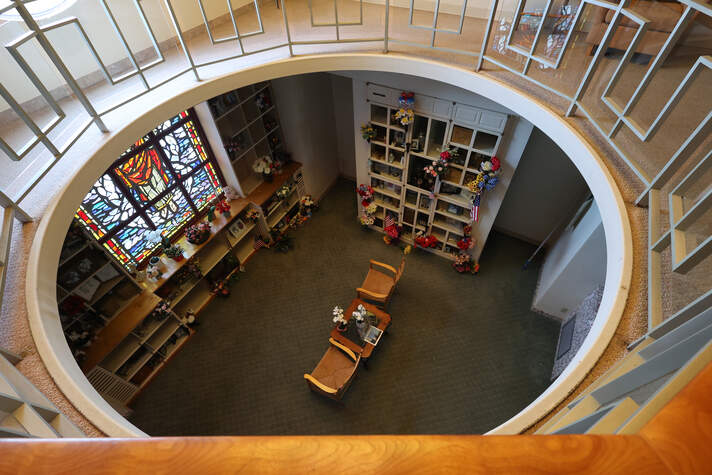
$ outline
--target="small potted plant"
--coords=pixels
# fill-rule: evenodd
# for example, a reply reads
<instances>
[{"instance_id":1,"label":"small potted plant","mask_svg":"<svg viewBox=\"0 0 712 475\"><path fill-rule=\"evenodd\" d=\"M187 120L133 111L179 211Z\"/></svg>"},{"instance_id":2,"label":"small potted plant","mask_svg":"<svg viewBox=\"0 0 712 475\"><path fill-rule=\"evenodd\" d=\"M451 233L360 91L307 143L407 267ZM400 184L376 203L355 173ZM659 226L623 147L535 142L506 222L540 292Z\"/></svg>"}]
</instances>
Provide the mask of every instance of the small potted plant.
<instances>
[{"instance_id":1,"label":"small potted plant","mask_svg":"<svg viewBox=\"0 0 712 475\"><path fill-rule=\"evenodd\" d=\"M180 263L184 259L183 248L177 244L173 244L164 249L164 253L169 257L175 261Z\"/></svg>"},{"instance_id":2,"label":"small potted plant","mask_svg":"<svg viewBox=\"0 0 712 475\"><path fill-rule=\"evenodd\" d=\"M193 244L201 244L207 240L210 235L210 231L211 227L209 223L205 222L201 222L191 226L187 229L185 233L187 241Z\"/></svg>"},{"instance_id":3,"label":"small potted plant","mask_svg":"<svg viewBox=\"0 0 712 475\"><path fill-rule=\"evenodd\" d=\"M348 321L344 318L343 309L337 305L332 311L333 319L333 323L337 324L337 330L341 332L345 331L348 327Z\"/></svg>"}]
</instances>

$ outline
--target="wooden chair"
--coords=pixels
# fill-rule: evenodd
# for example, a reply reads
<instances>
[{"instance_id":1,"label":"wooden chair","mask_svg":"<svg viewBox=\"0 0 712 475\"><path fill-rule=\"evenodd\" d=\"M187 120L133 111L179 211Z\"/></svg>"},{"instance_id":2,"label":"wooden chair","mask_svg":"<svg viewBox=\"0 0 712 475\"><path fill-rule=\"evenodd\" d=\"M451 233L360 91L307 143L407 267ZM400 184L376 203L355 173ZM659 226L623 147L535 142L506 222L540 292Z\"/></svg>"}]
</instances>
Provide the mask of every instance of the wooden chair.
<instances>
[{"instance_id":1,"label":"wooden chair","mask_svg":"<svg viewBox=\"0 0 712 475\"><path fill-rule=\"evenodd\" d=\"M304 374L303 376L311 390L315 392L336 400L340 400L350 385L355 376L361 357L360 353L358 354L331 338L329 340L330 346L311 374Z\"/></svg>"},{"instance_id":2,"label":"wooden chair","mask_svg":"<svg viewBox=\"0 0 712 475\"><path fill-rule=\"evenodd\" d=\"M397 283L403 274L405 263L405 257L404 255L397 270L391 266L374 260L370 260L369 271L361 287L356 289L358 298L373 303L382 308L387 306L395 289ZM383 271L388 271L389 273Z\"/></svg>"}]
</instances>

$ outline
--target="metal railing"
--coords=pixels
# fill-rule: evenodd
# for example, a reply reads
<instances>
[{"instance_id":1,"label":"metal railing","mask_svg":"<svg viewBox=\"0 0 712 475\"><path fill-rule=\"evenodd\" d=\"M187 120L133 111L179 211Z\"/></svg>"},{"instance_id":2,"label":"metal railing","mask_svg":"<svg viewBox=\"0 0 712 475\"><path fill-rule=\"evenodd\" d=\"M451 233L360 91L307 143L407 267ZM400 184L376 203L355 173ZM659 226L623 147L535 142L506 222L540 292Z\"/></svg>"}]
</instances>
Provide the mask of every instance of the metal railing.
<instances>
[{"instance_id":1,"label":"metal railing","mask_svg":"<svg viewBox=\"0 0 712 475\"><path fill-rule=\"evenodd\" d=\"M0 135L0 149L10 161L23 162L31 154L49 157L23 174L22 183L12 182L0 188L0 205L5 210L0 230L0 273L7 261L13 216L24 223L32 219L22 206L25 199L92 124L104 133L108 130L102 118L139 97L188 73L201 81L201 70L211 65L280 49L290 54L330 52L333 45L408 54L414 49L485 74L508 74L512 81L526 81L543 94L550 92L562 100L561 116L581 118L595 129L636 177L642 190L636 204L649 207L648 282L649 290L648 329L651 333L670 320L712 305L712 290L688 296L687 303L666 302L664 284L671 274L697 279L709 267L712 241L709 229L695 225L712 212L712 190L699 186L712 166L709 138L712 127L709 81L712 76L712 7L697 0L679 0L679 16L655 53L642 48L651 32L653 21L636 12L630 1L581 0L578 4L548 0L542 9L531 9L526 0L518 0L514 8L502 0L484 2L436 0L430 13L417 9L414 0L405 5L392 1L376 2L325 0L321 2L278 0L275 5L254 0L236 10L230 0L223 11L217 11L218 2L194 1L193 11L202 23L194 24L184 1L179 10L172 0L113 2L106 0L80 0L80 3L100 5L90 23L109 24L113 33L113 50L100 46L88 23L74 16L41 25L26 9L30 0L11 0L0 12L17 11L24 32L5 45L7 53L55 117L42 125L35 120L27 98L23 100L0 80L0 96L30 134L30 139L16 147ZM62 143L51 135L69 118L63 106L31 60L21 49L32 41L70 91L75 116L87 117L74 124ZM693 29L702 30L701 41L708 49L677 61L674 68L667 68L674 48L681 47ZM73 28L82 52L67 60L66 46L53 36ZM624 34L633 35L618 60L609 58ZM95 65L94 74L79 75L68 61ZM650 65L644 70L637 65L642 50L648 51ZM111 100L92 99L101 88ZM144 35L143 47L132 46L137 35ZM620 86L633 90L621 98ZM704 99L690 104L688 98L696 95ZM133 81L134 85L117 89L120 84ZM123 57L117 61L115 51L123 51ZM593 31L601 32L590 44ZM100 89L97 74L105 81ZM110 70L123 69L118 76Z\"/></svg>"}]
</instances>

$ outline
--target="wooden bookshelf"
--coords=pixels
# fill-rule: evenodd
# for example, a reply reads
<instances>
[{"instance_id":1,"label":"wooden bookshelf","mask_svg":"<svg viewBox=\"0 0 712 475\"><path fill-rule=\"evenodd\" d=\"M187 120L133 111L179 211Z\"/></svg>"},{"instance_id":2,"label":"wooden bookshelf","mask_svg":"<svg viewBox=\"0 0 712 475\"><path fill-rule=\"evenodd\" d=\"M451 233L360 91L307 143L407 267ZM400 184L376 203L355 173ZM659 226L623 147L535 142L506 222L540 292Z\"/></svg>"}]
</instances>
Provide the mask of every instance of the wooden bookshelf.
<instances>
[{"instance_id":1,"label":"wooden bookshelf","mask_svg":"<svg viewBox=\"0 0 712 475\"><path fill-rule=\"evenodd\" d=\"M98 334L96 339L87 350L85 359L82 365L82 369L86 372L90 370L108 355L112 350L118 346L120 342L130 334L133 330L158 304L162 300L157 295L150 291L145 290L135 298Z\"/></svg>"}]
</instances>

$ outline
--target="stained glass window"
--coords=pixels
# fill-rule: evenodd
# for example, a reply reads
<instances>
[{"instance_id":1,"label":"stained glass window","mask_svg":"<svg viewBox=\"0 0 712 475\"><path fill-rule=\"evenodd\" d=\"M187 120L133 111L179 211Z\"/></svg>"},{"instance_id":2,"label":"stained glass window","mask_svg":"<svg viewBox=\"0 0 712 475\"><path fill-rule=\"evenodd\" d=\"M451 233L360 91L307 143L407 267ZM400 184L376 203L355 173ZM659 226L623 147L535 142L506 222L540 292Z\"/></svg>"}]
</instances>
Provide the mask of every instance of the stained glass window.
<instances>
[{"instance_id":1,"label":"stained glass window","mask_svg":"<svg viewBox=\"0 0 712 475\"><path fill-rule=\"evenodd\" d=\"M192 111L186 111L160 124L153 130L130 146L103 176L99 178L83 201L75 216L118 262L126 266L133 264L139 265L147 259L159 244L148 240L146 236L152 230L158 229L162 235L170 239L192 220L221 194L222 190L216 169L205 148Z\"/></svg>"}]
</instances>

